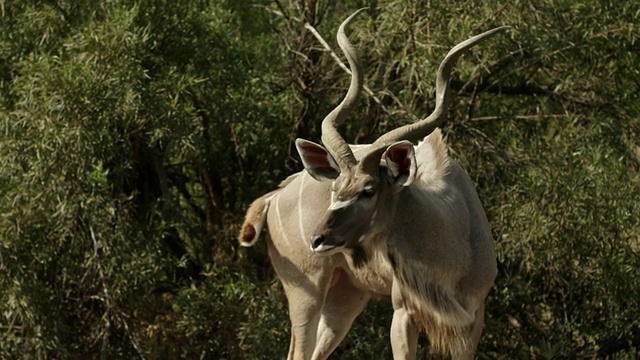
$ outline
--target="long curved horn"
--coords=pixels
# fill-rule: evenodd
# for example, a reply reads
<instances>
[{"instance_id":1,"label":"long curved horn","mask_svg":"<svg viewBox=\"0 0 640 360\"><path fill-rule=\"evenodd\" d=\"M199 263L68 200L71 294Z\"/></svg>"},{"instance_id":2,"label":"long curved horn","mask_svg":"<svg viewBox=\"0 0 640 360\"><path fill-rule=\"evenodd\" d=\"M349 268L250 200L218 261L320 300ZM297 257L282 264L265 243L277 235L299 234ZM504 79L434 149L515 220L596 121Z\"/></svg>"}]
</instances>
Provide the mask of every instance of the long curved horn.
<instances>
[{"instance_id":1,"label":"long curved horn","mask_svg":"<svg viewBox=\"0 0 640 360\"><path fill-rule=\"evenodd\" d=\"M434 111L427 117L415 123L405 125L390 131L375 140L368 153L361 161L361 169L373 171L379 164L380 158L389 145L398 141L407 140L414 142L420 140L435 130L442 122L447 115L451 97L451 93L449 89L449 84L451 71L460 56L470 48L479 43L510 27L508 26L503 26L488 31L470 38L458 44L449 51L440 65L438 70L436 82L436 105Z\"/></svg>"},{"instance_id":2,"label":"long curved horn","mask_svg":"<svg viewBox=\"0 0 640 360\"><path fill-rule=\"evenodd\" d=\"M356 11L343 22L339 28L337 35L337 42L348 61L352 75L349 89L341 103L332 111L326 116L322 123L322 134L321 138L322 142L338 164L341 169L346 169L356 165L356 159L348 144L338 132L337 128L351 111L358 100L363 85L363 70L357 53L346 36L345 31L355 16L367 8L363 8Z\"/></svg>"}]
</instances>

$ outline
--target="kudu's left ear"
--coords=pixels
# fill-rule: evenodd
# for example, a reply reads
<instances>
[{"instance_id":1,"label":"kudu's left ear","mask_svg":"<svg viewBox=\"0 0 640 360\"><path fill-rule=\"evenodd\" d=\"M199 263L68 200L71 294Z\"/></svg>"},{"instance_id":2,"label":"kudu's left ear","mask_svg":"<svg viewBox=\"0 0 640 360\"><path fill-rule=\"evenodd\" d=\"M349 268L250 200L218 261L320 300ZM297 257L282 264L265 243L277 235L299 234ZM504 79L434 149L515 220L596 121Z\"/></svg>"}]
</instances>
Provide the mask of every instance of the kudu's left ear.
<instances>
[{"instance_id":1,"label":"kudu's left ear","mask_svg":"<svg viewBox=\"0 0 640 360\"><path fill-rule=\"evenodd\" d=\"M323 146L307 140L301 139L296 139L295 144L304 166L308 173L315 179L319 181L333 181L338 177L341 170L331 155Z\"/></svg>"},{"instance_id":2,"label":"kudu's left ear","mask_svg":"<svg viewBox=\"0 0 640 360\"><path fill-rule=\"evenodd\" d=\"M417 168L414 147L409 141L400 141L389 146L383 156L386 162L389 176L396 185L401 186L408 186L412 184L415 179Z\"/></svg>"}]
</instances>

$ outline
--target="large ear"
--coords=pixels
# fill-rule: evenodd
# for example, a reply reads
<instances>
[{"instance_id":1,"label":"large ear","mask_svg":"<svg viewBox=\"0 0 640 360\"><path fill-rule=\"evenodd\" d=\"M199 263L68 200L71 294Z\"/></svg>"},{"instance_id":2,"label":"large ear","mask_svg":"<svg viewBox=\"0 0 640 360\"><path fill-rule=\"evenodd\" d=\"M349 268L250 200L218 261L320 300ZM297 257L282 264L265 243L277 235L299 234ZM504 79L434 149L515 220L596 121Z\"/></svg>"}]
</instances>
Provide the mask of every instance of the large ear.
<instances>
[{"instance_id":1,"label":"large ear","mask_svg":"<svg viewBox=\"0 0 640 360\"><path fill-rule=\"evenodd\" d=\"M308 173L315 179L319 181L331 181L336 179L340 173L340 168L327 150L322 146L313 142L302 139L296 139L295 144L304 166Z\"/></svg>"},{"instance_id":2,"label":"large ear","mask_svg":"<svg viewBox=\"0 0 640 360\"><path fill-rule=\"evenodd\" d=\"M399 186L408 186L412 184L415 179L417 167L414 149L413 145L408 141L401 141L393 144L388 147L383 156L386 162L389 176L394 183Z\"/></svg>"}]
</instances>

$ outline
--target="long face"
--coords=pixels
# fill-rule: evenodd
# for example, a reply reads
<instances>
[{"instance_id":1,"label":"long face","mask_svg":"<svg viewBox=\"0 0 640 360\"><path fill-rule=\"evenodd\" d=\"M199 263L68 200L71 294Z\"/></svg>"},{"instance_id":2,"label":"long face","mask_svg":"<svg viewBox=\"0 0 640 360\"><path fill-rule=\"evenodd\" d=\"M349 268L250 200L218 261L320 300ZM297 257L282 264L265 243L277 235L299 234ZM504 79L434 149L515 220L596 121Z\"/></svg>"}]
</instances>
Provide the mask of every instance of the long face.
<instances>
[{"instance_id":1,"label":"long face","mask_svg":"<svg viewBox=\"0 0 640 360\"><path fill-rule=\"evenodd\" d=\"M320 145L305 140L297 139L296 146L308 173L318 181L332 181L330 205L310 239L311 250L317 253L334 252L346 248L356 248L359 244L382 230L393 213L396 205L394 197L403 187L408 186L413 182L416 172L416 165L414 149L411 143L403 141L390 145L382 156L384 165L380 165L380 159L372 167L363 167L358 163L340 168L326 149Z\"/></svg>"},{"instance_id":2,"label":"long face","mask_svg":"<svg viewBox=\"0 0 640 360\"><path fill-rule=\"evenodd\" d=\"M380 194L394 194L399 187L411 185L415 177L417 166L413 147L410 141L419 141L432 132L447 114L450 99L449 82L450 72L458 58L469 48L505 29L504 27L494 29L468 39L460 43L450 50L439 67L436 84L436 106L432 114L416 123L404 125L381 136L370 146L367 154L357 160L348 144L336 130L356 104L363 85L363 73L361 64L356 52L345 34L345 29L362 9L360 9L346 19L340 26L337 36L338 43L349 63L352 75L350 86L342 102L326 116L322 123L322 141L328 148L302 139L296 139L296 146L306 170L311 176L320 181L333 181L332 200L331 205L311 241L311 249L316 252L323 252L346 247L352 247L365 240L372 231L380 212L375 210L386 208L388 204L382 204ZM384 183L377 179L384 179L389 186L383 190L380 185ZM386 168L378 168L382 161L386 164Z\"/></svg>"},{"instance_id":3,"label":"long face","mask_svg":"<svg viewBox=\"0 0 640 360\"><path fill-rule=\"evenodd\" d=\"M311 238L311 250L318 253L337 251L343 248L353 248L363 241L374 231L377 220L379 202L382 198L381 191L385 184L377 177L366 174L356 174L352 172L343 173L332 183L331 204L322 220Z\"/></svg>"}]
</instances>

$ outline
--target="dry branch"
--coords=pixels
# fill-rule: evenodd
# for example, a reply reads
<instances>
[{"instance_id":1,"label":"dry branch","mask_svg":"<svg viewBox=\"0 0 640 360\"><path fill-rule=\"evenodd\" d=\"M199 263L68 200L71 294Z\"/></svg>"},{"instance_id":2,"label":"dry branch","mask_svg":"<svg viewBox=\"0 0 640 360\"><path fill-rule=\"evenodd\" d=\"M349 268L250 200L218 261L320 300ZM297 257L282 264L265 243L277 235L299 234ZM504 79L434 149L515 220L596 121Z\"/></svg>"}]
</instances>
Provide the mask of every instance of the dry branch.
<instances>
[{"instance_id":1,"label":"dry branch","mask_svg":"<svg viewBox=\"0 0 640 360\"><path fill-rule=\"evenodd\" d=\"M351 71L344 63L340 58L332 49L330 46L312 25L308 23L304 23L304 27L310 31L322 45L325 49L342 69L348 74L351 75ZM385 113L389 114L389 113L381 101L373 92L368 86L364 85L363 88L366 93L380 106Z\"/></svg>"}]
</instances>

